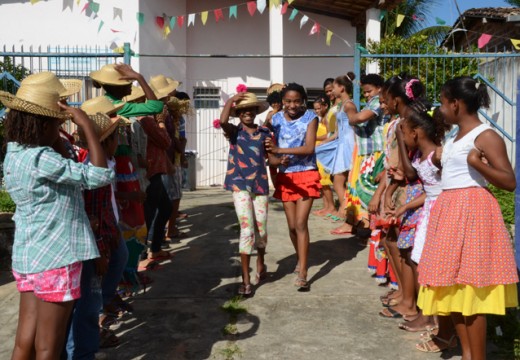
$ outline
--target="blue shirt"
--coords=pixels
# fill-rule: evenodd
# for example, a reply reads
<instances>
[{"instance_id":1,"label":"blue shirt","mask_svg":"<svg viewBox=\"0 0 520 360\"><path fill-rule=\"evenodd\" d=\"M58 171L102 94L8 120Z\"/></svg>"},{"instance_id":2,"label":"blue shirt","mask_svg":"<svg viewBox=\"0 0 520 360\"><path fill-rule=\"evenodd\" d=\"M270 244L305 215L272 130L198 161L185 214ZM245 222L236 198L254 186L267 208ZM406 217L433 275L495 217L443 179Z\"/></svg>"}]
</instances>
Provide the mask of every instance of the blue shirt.
<instances>
[{"instance_id":1,"label":"blue shirt","mask_svg":"<svg viewBox=\"0 0 520 360\"><path fill-rule=\"evenodd\" d=\"M228 169L224 184L224 189L232 191L246 191L260 195L267 195L269 191L265 160L266 156L265 145L265 139L270 137L270 131L266 127L258 126L255 132L251 134L244 130L241 124L237 126L230 124L233 128L229 139L230 143L230 147L228 159Z\"/></svg>"},{"instance_id":2,"label":"blue shirt","mask_svg":"<svg viewBox=\"0 0 520 360\"><path fill-rule=\"evenodd\" d=\"M294 148L304 146L306 138L308 126L311 121L318 118L314 112L307 110L300 118L290 121L286 120L283 111L281 111L275 114L272 119L272 124L276 140L276 145L280 148ZM310 155L289 155L289 162L288 166L279 165L279 170L283 173L289 173L300 172L317 169L315 152Z\"/></svg>"},{"instance_id":3,"label":"blue shirt","mask_svg":"<svg viewBox=\"0 0 520 360\"><path fill-rule=\"evenodd\" d=\"M5 186L17 207L13 218L16 224L12 260L12 266L15 271L22 274L37 273L58 268L78 262L95 258L99 256L93 233L85 211L82 189L93 189L110 184L115 178L114 170L81 164L64 158L49 147L24 147L14 142L9 142L7 148L7 152L4 163Z\"/></svg>"}]
</instances>

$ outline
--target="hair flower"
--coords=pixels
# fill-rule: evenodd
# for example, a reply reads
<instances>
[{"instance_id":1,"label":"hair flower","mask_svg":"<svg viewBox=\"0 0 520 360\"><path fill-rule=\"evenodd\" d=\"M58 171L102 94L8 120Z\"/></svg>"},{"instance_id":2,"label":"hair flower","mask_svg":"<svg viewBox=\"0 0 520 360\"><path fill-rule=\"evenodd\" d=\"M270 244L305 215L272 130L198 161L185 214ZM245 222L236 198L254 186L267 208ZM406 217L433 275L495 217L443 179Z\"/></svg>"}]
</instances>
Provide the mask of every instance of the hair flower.
<instances>
[{"instance_id":1,"label":"hair flower","mask_svg":"<svg viewBox=\"0 0 520 360\"><path fill-rule=\"evenodd\" d=\"M220 129L221 127L220 123L220 119L217 119L213 120L213 127L216 129Z\"/></svg>"},{"instance_id":2,"label":"hair flower","mask_svg":"<svg viewBox=\"0 0 520 360\"><path fill-rule=\"evenodd\" d=\"M246 85L244 84L239 84L238 86L237 84L236 91L239 92L246 92L248 89Z\"/></svg>"},{"instance_id":3,"label":"hair flower","mask_svg":"<svg viewBox=\"0 0 520 360\"><path fill-rule=\"evenodd\" d=\"M419 80L415 79L411 79L406 83L405 88L406 95L411 101L415 100L415 97L413 93L412 87L414 83L419 82Z\"/></svg>"}]
</instances>

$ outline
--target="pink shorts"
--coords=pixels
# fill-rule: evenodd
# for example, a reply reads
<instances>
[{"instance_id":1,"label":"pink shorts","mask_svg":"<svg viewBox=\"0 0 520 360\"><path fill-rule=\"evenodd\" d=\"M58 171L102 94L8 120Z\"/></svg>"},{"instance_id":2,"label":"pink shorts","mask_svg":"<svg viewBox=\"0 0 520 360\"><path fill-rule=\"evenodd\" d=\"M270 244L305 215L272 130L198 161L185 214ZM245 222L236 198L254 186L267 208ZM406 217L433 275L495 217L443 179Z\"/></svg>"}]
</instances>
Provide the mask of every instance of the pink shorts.
<instances>
[{"instance_id":1,"label":"pink shorts","mask_svg":"<svg viewBox=\"0 0 520 360\"><path fill-rule=\"evenodd\" d=\"M31 274L19 274L13 270L13 274L17 283L18 292L34 292L35 297L47 302L65 302L74 300L80 298L81 294L80 284L81 278L82 262L77 262L70 265L55 269L48 270L43 272Z\"/></svg>"}]
</instances>

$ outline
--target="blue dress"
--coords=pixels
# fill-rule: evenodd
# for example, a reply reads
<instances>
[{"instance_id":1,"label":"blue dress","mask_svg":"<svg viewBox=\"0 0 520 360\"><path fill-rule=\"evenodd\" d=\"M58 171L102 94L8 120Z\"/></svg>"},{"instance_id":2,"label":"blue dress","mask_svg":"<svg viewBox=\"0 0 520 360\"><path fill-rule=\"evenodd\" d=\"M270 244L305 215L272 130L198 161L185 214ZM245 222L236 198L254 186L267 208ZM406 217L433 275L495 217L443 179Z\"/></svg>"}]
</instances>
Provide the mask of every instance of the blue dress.
<instances>
[{"instance_id":1,"label":"blue dress","mask_svg":"<svg viewBox=\"0 0 520 360\"><path fill-rule=\"evenodd\" d=\"M338 136L334 140L316 147L316 153L317 159L324 167L325 171L333 175L343 173L351 169L352 158L353 154L355 141L354 136L354 132L352 128L349 124L349 120L347 115L344 111L342 106L342 110L338 112L336 116L337 124L336 124Z\"/></svg>"}]
</instances>

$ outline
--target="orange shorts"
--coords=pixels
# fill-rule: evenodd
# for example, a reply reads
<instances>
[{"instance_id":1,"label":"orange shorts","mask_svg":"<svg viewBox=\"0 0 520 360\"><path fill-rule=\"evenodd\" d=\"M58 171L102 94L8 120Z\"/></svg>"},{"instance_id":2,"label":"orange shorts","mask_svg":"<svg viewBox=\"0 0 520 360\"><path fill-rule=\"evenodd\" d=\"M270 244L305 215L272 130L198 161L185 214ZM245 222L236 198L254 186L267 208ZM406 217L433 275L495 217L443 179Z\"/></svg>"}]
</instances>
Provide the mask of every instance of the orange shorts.
<instances>
[{"instance_id":1,"label":"orange shorts","mask_svg":"<svg viewBox=\"0 0 520 360\"><path fill-rule=\"evenodd\" d=\"M322 185L320 183L321 178L317 170L311 170L307 171L290 173L279 173L276 178L276 189L274 195L272 196L285 202L290 201L295 201L299 199L312 198L320 198Z\"/></svg>"}]
</instances>

